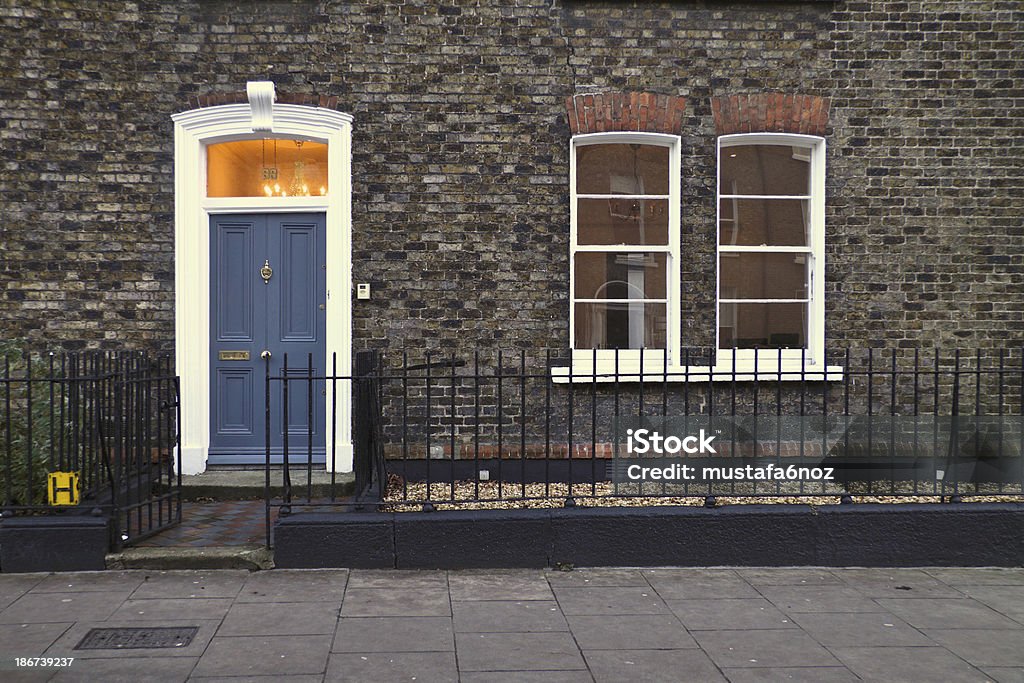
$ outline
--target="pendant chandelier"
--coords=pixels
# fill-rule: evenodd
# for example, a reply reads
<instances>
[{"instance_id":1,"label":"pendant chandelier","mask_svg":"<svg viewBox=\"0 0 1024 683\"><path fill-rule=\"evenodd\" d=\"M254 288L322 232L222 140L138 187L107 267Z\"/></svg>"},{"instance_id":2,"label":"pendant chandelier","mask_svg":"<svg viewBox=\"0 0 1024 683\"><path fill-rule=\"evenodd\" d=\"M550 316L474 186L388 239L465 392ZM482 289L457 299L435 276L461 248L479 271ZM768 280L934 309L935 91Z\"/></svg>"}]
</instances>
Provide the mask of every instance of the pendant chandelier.
<instances>
[{"instance_id":1,"label":"pendant chandelier","mask_svg":"<svg viewBox=\"0 0 1024 683\"><path fill-rule=\"evenodd\" d=\"M286 187L282 186L283 178L280 177L278 162L278 139L272 139L272 165L267 165L267 140L263 138L261 178L263 194L268 197L307 197L312 196L306 174L306 162L300 158L293 162L293 172L291 180ZM300 154L305 140L294 140L293 143ZM318 195L323 196L327 194L326 186L320 185Z\"/></svg>"}]
</instances>

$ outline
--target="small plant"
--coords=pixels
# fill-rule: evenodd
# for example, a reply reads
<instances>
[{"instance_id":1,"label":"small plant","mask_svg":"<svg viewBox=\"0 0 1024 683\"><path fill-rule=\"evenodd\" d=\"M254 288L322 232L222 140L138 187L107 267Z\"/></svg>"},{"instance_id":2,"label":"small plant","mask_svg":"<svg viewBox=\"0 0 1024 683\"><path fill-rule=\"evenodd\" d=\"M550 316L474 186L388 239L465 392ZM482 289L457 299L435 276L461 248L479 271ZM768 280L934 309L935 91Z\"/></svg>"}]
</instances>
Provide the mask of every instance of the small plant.
<instances>
[{"instance_id":1,"label":"small plant","mask_svg":"<svg viewBox=\"0 0 1024 683\"><path fill-rule=\"evenodd\" d=\"M59 364L55 373L51 369L51 357L23 353L17 343L0 341L0 499L5 507L46 504L47 473L56 469L54 461L60 456L58 450L68 435L69 418L67 397L59 378Z\"/></svg>"}]
</instances>

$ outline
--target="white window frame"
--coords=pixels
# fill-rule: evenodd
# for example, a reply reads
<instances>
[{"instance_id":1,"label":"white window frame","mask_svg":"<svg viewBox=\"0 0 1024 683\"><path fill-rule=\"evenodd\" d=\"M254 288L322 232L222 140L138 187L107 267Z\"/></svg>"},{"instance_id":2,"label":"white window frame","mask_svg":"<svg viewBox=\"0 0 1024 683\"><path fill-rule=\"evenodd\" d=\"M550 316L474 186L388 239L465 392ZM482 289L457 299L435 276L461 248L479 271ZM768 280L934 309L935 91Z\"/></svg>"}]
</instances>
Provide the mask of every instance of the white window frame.
<instances>
[{"instance_id":1,"label":"white window frame","mask_svg":"<svg viewBox=\"0 0 1024 683\"><path fill-rule=\"evenodd\" d=\"M667 356L669 364L679 357L680 339L680 226L680 136L656 133L624 132L611 132L576 135L570 140L570 227L569 294L569 339L573 367L556 369L554 375L566 381L570 374L574 381L592 381L595 374L604 376L616 372L637 372L642 358L645 373L663 373ZM647 199L668 200L668 242L666 246L652 245L580 245L578 241L577 207L579 199L608 198L604 195L578 194L576 184L576 152L578 147L601 144L633 144L666 147L669 151L669 195L615 195L621 199ZM666 253L666 347L638 349L576 349L575 330L575 312L577 300L575 293L575 255L582 253L605 253L611 250L647 254Z\"/></svg>"},{"instance_id":2,"label":"white window frame","mask_svg":"<svg viewBox=\"0 0 1024 683\"><path fill-rule=\"evenodd\" d=\"M745 133L720 136L717 141L716 202L716 320L715 334L716 350L716 372L732 372L778 374L783 372L803 374L808 369L820 375L825 357L824 346L825 311L824 290L825 192L825 140L817 136L776 133ZM722 298L720 257L743 253L782 253L805 254L809 261L807 272L807 316L806 345L801 349L762 349L724 349L720 347L720 330L723 304L799 302L795 299L757 299L743 300ZM809 151L810 161L808 195L735 195L721 192L722 155L727 148L742 145L772 145L804 148ZM804 200L809 201L808 246L739 246L721 243L721 200L737 200L759 198Z\"/></svg>"}]
</instances>

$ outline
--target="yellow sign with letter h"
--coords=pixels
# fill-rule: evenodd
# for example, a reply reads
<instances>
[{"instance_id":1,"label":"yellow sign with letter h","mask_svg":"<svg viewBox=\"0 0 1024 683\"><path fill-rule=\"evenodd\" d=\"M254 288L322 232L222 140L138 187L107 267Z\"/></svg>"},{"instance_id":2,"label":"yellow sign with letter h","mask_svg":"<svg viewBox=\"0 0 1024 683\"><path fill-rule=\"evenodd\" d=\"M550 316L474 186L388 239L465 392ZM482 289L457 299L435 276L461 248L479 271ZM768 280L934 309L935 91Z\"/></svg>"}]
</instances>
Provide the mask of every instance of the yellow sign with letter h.
<instances>
[{"instance_id":1,"label":"yellow sign with letter h","mask_svg":"<svg viewBox=\"0 0 1024 683\"><path fill-rule=\"evenodd\" d=\"M63 472L57 471L48 474L48 499L51 506L79 505L79 474L75 472Z\"/></svg>"}]
</instances>

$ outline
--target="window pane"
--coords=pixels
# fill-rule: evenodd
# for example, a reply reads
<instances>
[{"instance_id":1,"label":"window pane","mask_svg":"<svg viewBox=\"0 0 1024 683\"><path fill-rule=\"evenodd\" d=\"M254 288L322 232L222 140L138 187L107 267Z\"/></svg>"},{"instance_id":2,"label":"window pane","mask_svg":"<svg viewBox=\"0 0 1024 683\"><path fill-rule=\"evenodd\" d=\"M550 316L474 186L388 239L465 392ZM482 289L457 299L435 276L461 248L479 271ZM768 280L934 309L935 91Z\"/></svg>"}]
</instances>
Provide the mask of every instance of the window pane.
<instances>
[{"instance_id":1,"label":"window pane","mask_svg":"<svg viewBox=\"0 0 1024 683\"><path fill-rule=\"evenodd\" d=\"M663 253L576 253L575 258L575 299L662 299L666 297L667 255Z\"/></svg>"},{"instance_id":2,"label":"window pane","mask_svg":"<svg viewBox=\"0 0 1024 683\"><path fill-rule=\"evenodd\" d=\"M576 147L577 192L581 194L642 194L667 195L669 183L669 151L667 147L635 144L602 144L598 145L581 145Z\"/></svg>"},{"instance_id":3,"label":"window pane","mask_svg":"<svg viewBox=\"0 0 1024 683\"><path fill-rule=\"evenodd\" d=\"M771 145L742 145L723 147L720 151L720 194L769 195L809 195L810 150L802 147Z\"/></svg>"},{"instance_id":4,"label":"window pane","mask_svg":"<svg viewBox=\"0 0 1024 683\"><path fill-rule=\"evenodd\" d=\"M719 317L719 346L724 349L733 348L749 349L755 347L764 349L787 348L803 349L806 344L806 324L807 304L725 304L720 306Z\"/></svg>"},{"instance_id":5,"label":"window pane","mask_svg":"<svg viewBox=\"0 0 1024 683\"><path fill-rule=\"evenodd\" d=\"M618 349L665 348L667 327L666 306L662 304L636 303L576 303L575 308L575 349Z\"/></svg>"},{"instance_id":6,"label":"window pane","mask_svg":"<svg viewBox=\"0 0 1024 683\"><path fill-rule=\"evenodd\" d=\"M766 200L722 199L720 203L720 240L722 245L767 246L808 246L809 212L809 200L770 199Z\"/></svg>"},{"instance_id":7,"label":"window pane","mask_svg":"<svg viewBox=\"0 0 1024 683\"><path fill-rule=\"evenodd\" d=\"M627 244L632 245L668 245L668 200L630 199L580 199L577 205L578 244L597 245Z\"/></svg>"},{"instance_id":8,"label":"window pane","mask_svg":"<svg viewBox=\"0 0 1024 683\"><path fill-rule=\"evenodd\" d=\"M247 140L214 144L207 147L207 197L296 196L327 195L328 169L326 144L309 141L278 139L274 140Z\"/></svg>"},{"instance_id":9,"label":"window pane","mask_svg":"<svg viewBox=\"0 0 1024 683\"><path fill-rule=\"evenodd\" d=\"M807 254L782 253L778 254L748 253L728 254L722 253L720 260L721 275L720 284L720 297L724 299L728 298L751 299L802 299L807 297L807 262L809 258Z\"/></svg>"}]
</instances>

